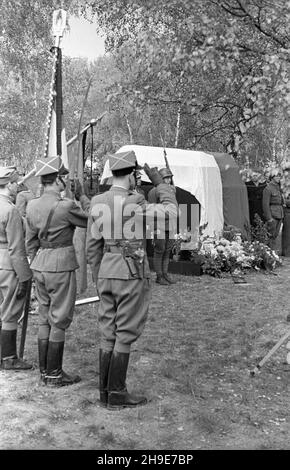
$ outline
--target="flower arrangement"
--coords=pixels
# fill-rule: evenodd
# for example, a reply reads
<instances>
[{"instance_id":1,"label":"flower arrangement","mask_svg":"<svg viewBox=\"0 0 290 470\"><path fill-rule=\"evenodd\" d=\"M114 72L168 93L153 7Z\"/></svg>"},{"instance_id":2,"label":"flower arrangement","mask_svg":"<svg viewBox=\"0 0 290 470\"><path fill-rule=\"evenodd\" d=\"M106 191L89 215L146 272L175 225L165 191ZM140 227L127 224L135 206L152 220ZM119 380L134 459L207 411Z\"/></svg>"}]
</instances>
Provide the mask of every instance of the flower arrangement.
<instances>
[{"instance_id":1,"label":"flower arrangement","mask_svg":"<svg viewBox=\"0 0 290 470\"><path fill-rule=\"evenodd\" d=\"M179 255L179 254L181 250L181 244L183 243L187 243L191 241L191 234L189 230L184 230L183 232L177 233L174 237L175 241L173 246L172 251L174 255Z\"/></svg>"},{"instance_id":2,"label":"flower arrangement","mask_svg":"<svg viewBox=\"0 0 290 470\"><path fill-rule=\"evenodd\" d=\"M254 241L258 241L267 244L269 240L269 235L267 223L263 222L261 218L258 214L255 214L254 219L254 223L252 227L251 225L251 239Z\"/></svg>"},{"instance_id":3,"label":"flower arrangement","mask_svg":"<svg viewBox=\"0 0 290 470\"><path fill-rule=\"evenodd\" d=\"M247 269L253 269L257 270L264 269L270 271L274 270L281 262L279 256L265 244L257 240L253 242L243 241L241 235L236 227L229 226L224 229L221 237L201 237L199 250L192 253L192 260L197 255L201 256L200 260L203 272L216 277L222 277L222 273L227 272L232 273L243 272Z\"/></svg>"}]
</instances>

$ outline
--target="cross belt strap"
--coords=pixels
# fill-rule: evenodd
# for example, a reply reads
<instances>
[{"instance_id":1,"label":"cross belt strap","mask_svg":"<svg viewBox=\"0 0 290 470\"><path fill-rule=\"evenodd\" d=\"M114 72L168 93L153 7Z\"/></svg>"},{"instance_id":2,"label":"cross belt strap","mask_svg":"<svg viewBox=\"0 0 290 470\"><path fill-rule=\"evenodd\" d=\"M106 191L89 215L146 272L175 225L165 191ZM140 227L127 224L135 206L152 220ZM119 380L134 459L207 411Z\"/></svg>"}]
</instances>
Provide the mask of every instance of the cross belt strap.
<instances>
[{"instance_id":1,"label":"cross belt strap","mask_svg":"<svg viewBox=\"0 0 290 470\"><path fill-rule=\"evenodd\" d=\"M60 201L61 200L58 200L54 202L53 206L52 206L48 215L46 223L44 227L42 239L41 237L40 241L45 240L47 239L48 231L50 224L51 220L58 205Z\"/></svg>"}]
</instances>

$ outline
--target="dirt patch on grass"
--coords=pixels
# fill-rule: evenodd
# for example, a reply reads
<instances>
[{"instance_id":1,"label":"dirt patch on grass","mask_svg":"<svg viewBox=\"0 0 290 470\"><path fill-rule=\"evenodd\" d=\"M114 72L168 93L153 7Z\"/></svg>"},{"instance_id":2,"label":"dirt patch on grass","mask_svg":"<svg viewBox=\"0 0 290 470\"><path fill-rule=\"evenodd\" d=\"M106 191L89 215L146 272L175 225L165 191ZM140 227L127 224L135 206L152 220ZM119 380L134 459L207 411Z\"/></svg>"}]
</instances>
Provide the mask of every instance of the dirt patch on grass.
<instances>
[{"instance_id":1,"label":"dirt patch on grass","mask_svg":"<svg viewBox=\"0 0 290 470\"><path fill-rule=\"evenodd\" d=\"M289 277L290 273L290 260L285 259L283 266L276 271L277 276L254 273L247 275L248 285L235 285L231 278L217 279L206 276L196 277L174 276L178 283L170 287L154 285L150 312L144 333L133 347L128 372L128 388L147 395L149 403L143 407L112 412L98 406L98 358L99 338L97 312L97 304L84 307L77 307L73 323L67 333L63 369L80 373L83 381L70 387L57 389L40 386L37 361L37 315L30 315L25 353L26 359L34 363L36 369L26 372L0 372L1 407L0 412L0 449L76 449L81 450L176 449L288 449L290 426L288 410L290 383L290 368L285 362L287 352L284 344L262 369L260 374L251 379L249 372L287 330L286 318L290 301ZM95 295L94 288L90 285L86 296Z\"/></svg>"}]
</instances>

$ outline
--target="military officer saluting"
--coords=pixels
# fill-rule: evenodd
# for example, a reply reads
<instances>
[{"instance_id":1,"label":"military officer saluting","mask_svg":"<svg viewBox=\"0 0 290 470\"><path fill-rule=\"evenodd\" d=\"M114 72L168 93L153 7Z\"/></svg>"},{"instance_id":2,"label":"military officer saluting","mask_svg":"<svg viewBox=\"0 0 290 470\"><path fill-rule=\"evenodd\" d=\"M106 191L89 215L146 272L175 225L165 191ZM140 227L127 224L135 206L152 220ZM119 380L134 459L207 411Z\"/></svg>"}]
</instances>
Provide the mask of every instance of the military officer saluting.
<instances>
[{"instance_id":1,"label":"military officer saluting","mask_svg":"<svg viewBox=\"0 0 290 470\"><path fill-rule=\"evenodd\" d=\"M63 166L59 157L55 157L43 161L38 160L36 176L40 176L44 190L42 196L28 202L26 216L26 243L28 255L31 259L31 267L35 281L37 299L39 304L39 320L38 341L39 365L42 381L48 386L61 386L73 384L81 380L79 376L70 376L63 371L62 367L65 337L65 332L72 322L76 297L76 275L75 271L78 267L73 241L75 227L87 227L87 215L76 204L73 200L61 197L61 192L66 188L62 176L68 172Z\"/></svg>"},{"instance_id":2,"label":"military officer saluting","mask_svg":"<svg viewBox=\"0 0 290 470\"><path fill-rule=\"evenodd\" d=\"M156 212L161 224L167 216L176 220L177 212L176 199L168 185L164 183L156 168L150 169L146 164L143 169L157 188L160 204L148 204L143 196L134 190L136 183L134 175L138 168L135 152L131 151L113 154L109 156L110 169L113 175L113 184L108 192L92 197L87 235L87 256L100 299L99 310L99 324L101 336L101 342L99 354L100 374L99 379L100 403L111 410L145 404L147 400L144 396L137 396L128 392L126 386L126 378L131 346L141 334L144 328L148 312L150 299L150 271L146 253L146 225L153 222ZM136 230L129 232L133 217L132 227Z\"/></svg>"},{"instance_id":3,"label":"military officer saluting","mask_svg":"<svg viewBox=\"0 0 290 470\"><path fill-rule=\"evenodd\" d=\"M8 370L22 370L31 369L33 366L17 357L17 326L23 310L28 283L32 276L25 250L25 245L22 218L14 204L15 199L17 192L17 181L19 176L15 167L0 167L0 290L3 298L0 308L0 315L2 324L1 337L1 369Z\"/></svg>"},{"instance_id":4,"label":"military officer saluting","mask_svg":"<svg viewBox=\"0 0 290 470\"><path fill-rule=\"evenodd\" d=\"M29 190L27 186L23 183L22 182L19 186L18 184L18 190L15 204L18 210L22 217L26 218L26 208L29 201L34 198L34 195L31 190Z\"/></svg>"},{"instance_id":5,"label":"military officer saluting","mask_svg":"<svg viewBox=\"0 0 290 470\"><path fill-rule=\"evenodd\" d=\"M168 274L168 270L170 258L170 254L172 250L174 243L174 239L170 236L169 227L165 233L165 237L161 239L158 235L158 230L154 229L154 252L153 259L154 269L156 273L156 283L163 285L168 285L176 283ZM165 167L160 169L159 173L162 178L164 183L168 184L175 198L176 190L172 183L173 174L169 168ZM159 203L159 195L156 187L153 187L148 194L148 203Z\"/></svg>"}]
</instances>

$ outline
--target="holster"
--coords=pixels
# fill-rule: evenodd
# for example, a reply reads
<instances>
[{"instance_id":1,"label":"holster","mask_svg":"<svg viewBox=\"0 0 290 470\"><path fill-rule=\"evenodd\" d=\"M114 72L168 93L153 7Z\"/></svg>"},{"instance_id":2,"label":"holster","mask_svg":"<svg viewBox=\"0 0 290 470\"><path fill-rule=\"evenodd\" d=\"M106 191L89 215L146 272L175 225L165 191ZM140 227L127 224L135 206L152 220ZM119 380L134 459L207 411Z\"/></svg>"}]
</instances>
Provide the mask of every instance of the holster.
<instances>
[{"instance_id":1,"label":"holster","mask_svg":"<svg viewBox=\"0 0 290 470\"><path fill-rule=\"evenodd\" d=\"M144 251L141 247L140 244L136 245L129 243L120 243L116 242L113 244L105 244L105 251L113 253L121 253L127 265L129 270L132 277L137 278L144 278L144 263L145 255Z\"/></svg>"},{"instance_id":2,"label":"holster","mask_svg":"<svg viewBox=\"0 0 290 470\"><path fill-rule=\"evenodd\" d=\"M131 276L136 278L140 277L139 272L139 271L136 260L135 260L131 257L125 257L124 255L124 258L126 262L130 272Z\"/></svg>"}]
</instances>

